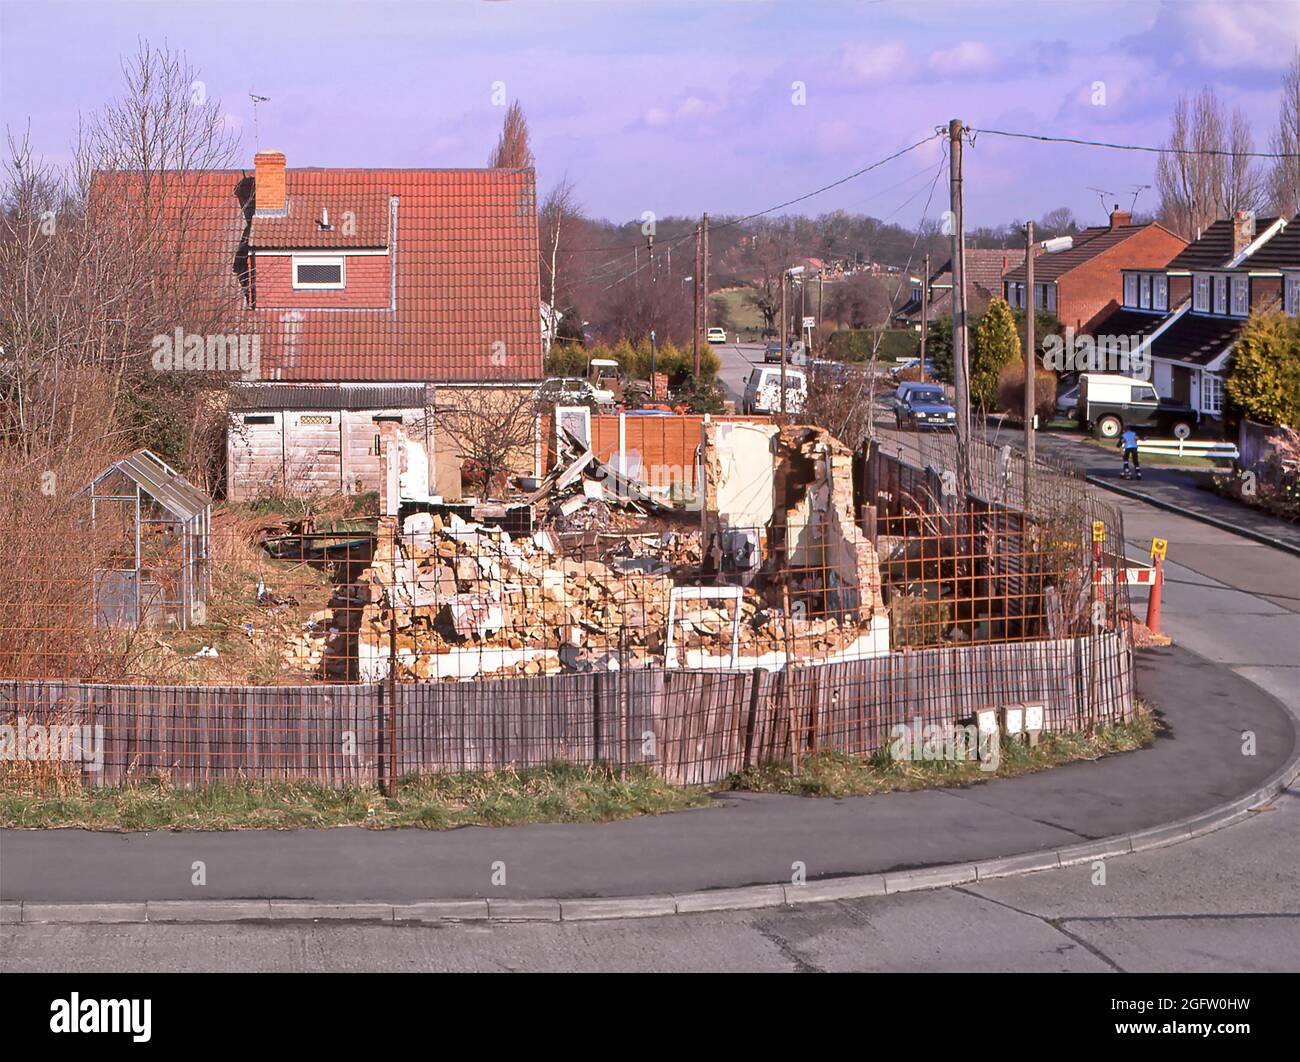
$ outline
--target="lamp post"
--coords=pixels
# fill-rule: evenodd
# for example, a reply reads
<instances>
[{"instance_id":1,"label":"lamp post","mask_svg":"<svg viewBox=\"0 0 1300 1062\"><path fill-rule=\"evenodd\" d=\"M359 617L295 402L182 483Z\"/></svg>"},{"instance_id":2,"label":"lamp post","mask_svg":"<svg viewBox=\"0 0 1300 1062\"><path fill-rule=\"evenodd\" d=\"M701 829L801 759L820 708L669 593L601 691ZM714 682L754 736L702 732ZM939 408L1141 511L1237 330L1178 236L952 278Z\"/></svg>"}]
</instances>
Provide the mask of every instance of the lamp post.
<instances>
[{"instance_id":1,"label":"lamp post","mask_svg":"<svg viewBox=\"0 0 1300 1062\"><path fill-rule=\"evenodd\" d=\"M787 282L794 277L802 275L804 267L798 266L786 269L782 274L781 283L782 309L780 326L781 330L780 395L780 412L783 418L786 414L786 386L788 317L787 310Z\"/></svg>"}]
</instances>

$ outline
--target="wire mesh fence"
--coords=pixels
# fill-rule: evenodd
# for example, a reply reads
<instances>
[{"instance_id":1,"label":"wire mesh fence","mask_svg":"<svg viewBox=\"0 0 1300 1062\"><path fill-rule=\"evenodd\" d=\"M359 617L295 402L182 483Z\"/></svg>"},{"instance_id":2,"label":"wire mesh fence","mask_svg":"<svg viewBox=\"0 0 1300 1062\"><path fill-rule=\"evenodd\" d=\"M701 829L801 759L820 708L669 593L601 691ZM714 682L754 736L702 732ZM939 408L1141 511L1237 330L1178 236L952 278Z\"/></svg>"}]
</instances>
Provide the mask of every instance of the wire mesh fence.
<instances>
[{"instance_id":1,"label":"wire mesh fence","mask_svg":"<svg viewBox=\"0 0 1300 1062\"><path fill-rule=\"evenodd\" d=\"M100 607L97 574L114 563L114 544L99 525L67 533L54 566L13 572L0 591L0 740L8 757L20 747L99 743L99 766L88 775L101 783L162 773L182 785L233 777L300 777L340 786L420 773L539 766L558 761L651 767L676 783L709 783L738 770L827 748L871 756L895 726L917 719L955 727L983 707L1036 701L1050 728L1073 729L1126 718L1133 704L1127 602L1115 570L1124 555L1117 516L1098 529L1077 502L1024 510L974 491L955 498L941 468L911 464L875 451L862 467L860 520L792 503L764 526L721 526L700 513L664 515L566 530L519 515L488 523L439 506L406 508L398 516L302 521L248 507L219 513L199 545L211 564L201 623L149 626ZM142 552L143 585L169 586L168 551ZM32 531L0 526L0 539ZM141 600L136 618L160 614Z\"/></svg>"}]
</instances>

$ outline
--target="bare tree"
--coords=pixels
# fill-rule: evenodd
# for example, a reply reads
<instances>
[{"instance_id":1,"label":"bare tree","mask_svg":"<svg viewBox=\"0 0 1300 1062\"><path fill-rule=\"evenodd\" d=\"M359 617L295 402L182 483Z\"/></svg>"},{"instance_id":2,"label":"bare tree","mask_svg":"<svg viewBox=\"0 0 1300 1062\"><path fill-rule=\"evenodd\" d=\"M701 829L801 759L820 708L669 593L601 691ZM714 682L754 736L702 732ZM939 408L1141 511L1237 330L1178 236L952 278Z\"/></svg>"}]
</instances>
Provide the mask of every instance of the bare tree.
<instances>
[{"instance_id":1,"label":"bare tree","mask_svg":"<svg viewBox=\"0 0 1300 1062\"><path fill-rule=\"evenodd\" d=\"M534 165L534 157L530 146L528 124L521 106L518 101L513 101L508 108L503 123L502 131L495 147L488 160L488 164L490 168L507 169L527 168Z\"/></svg>"},{"instance_id":2,"label":"bare tree","mask_svg":"<svg viewBox=\"0 0 1300 1062\"><path fill-rule=\"evenodd\" d=\"M542 264L541 273L543 284L549 287L549 304L552 309L548 342L555 340L554 328L558 325L562 312L573 305L574 293L567 282L568 266L572 257L571 241L582 220L582 215L573 184L565 176L548 194L539 213L539 239Z\"/></svg>"},{"instance_id":3,"label":"bare tree","mask_svg":"<svg viewBox=\"0 0 1300 1062\"><path fill-rule=\"evenodd\" d=\"M1268 191L1272 207L1278 214L1289 218L1300 212L1300 49L1295 54L1283 78L1278 128L1270 139L1271 149L1284 157L1274 160L1268 178Z\"/></svg>"},{"instance_id":4,"label":"bare tree","mask_svg":"<svg viewBox=\"0 0 1300 1062\"><path fill-rule=\"evenodd\" d=\"M1155 179L1161 199L1160 220L1184 238L1194 239L1214 220L1232 215L1237 210L1257 210L1261 200L1260 171L1248 154L1253 150L1253 141L1246 118L1238 108L1229 117L1213 89L1207 86L1192 98L1181 96L1175 107L1167 147L1174 150L1159 157Z\"/></svg>"},{"instance_id":5,"label":"bare tree","mask_svg":"<svg viewBox=\"0 0 1300 1062\"><path fill-rule=\"evenodd\" d=\"M438 425L447 435L460 453L466 480L489 495L504 488L504 476L509 471L532 466L532 451L537 427L536 396L532 389L516 387L477 387L439 389L437 397Z\"/></svg>"}]
</instances>

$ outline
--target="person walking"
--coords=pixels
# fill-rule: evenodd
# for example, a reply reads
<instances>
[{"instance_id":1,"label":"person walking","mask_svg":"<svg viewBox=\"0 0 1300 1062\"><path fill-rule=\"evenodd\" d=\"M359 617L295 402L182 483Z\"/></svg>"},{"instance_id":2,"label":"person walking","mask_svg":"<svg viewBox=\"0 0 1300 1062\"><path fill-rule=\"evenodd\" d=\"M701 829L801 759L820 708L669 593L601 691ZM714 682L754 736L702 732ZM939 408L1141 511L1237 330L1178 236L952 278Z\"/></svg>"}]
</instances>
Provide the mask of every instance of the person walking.
<instances>
[{"instance_id":1,"label":"person walking","mask_svg":"<svg viewBox=\"0 0 1300 1062\"><path fill-rule=\"evenodd\" d=\"M1138 450L1138 435L1131 429L1127 429L1122 434L1117 445L1123 452L1123 459L1122 478L1130 478L1130 460L1132 464L1132 475L1141 480L1141 471Z\"/></svg>"}]
</instances>

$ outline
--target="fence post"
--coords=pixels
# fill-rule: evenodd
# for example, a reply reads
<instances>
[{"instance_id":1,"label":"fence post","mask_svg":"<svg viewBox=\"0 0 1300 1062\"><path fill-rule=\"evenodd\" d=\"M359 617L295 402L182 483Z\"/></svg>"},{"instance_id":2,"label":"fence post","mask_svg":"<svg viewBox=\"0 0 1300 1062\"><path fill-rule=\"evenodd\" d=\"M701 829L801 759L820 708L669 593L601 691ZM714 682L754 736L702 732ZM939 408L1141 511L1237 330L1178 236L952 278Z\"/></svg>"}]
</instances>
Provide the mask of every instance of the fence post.
<instances>
[{"instance_id":1,"label":"fence post","mask_svg":"<svg viewBox=\"0 0 1300 1062\"><path fill-rule=\"evenodd\" d=\"M744 756L742 766L747 769L753 766L753 745L757 721L758 702L763 669L756 666L751 673L751 683L748 716L745 735Z\"/></svg>"},{"instance_id":2,"label":"fence post","mask_svg":"<svg viewBox=\"0 0 1300 1062\"><path fill-rule=\"evenodd\" d=\"M603 723L601 709L601 696L602 672L593 672L593 698L592 702L593 722L593 738L592 765L594 766L602 762L601 749L603 742Z\"/></svg>"}]
</instances>

